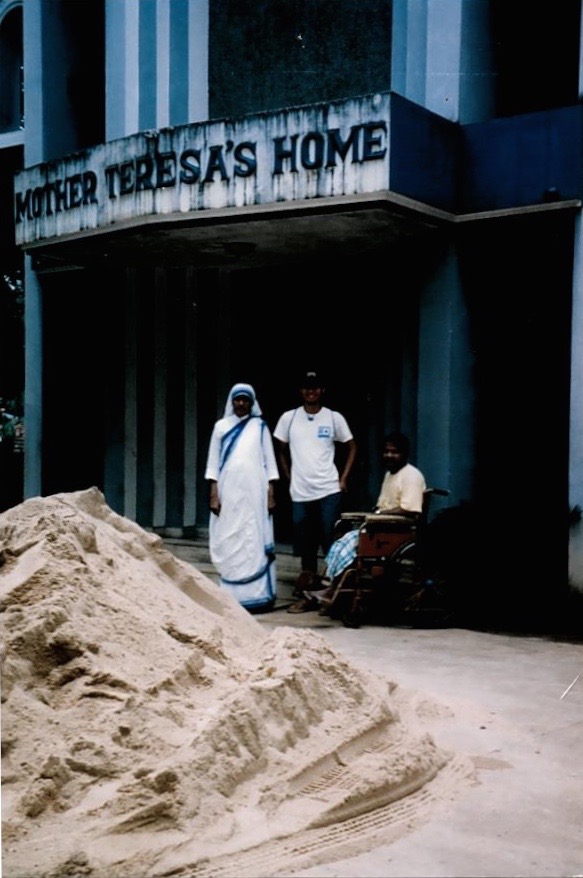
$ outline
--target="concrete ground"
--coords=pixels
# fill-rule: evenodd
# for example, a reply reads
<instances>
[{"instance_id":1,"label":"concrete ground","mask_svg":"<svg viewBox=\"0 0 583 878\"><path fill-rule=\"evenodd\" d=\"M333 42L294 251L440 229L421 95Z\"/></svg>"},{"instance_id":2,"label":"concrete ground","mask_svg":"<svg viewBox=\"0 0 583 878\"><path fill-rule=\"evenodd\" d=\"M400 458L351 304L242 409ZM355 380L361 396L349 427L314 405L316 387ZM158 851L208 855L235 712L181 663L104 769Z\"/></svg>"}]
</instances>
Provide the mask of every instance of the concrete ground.
<instances>
[{"instance_id":1,"label":"concrete ground","mask_svg":"<svg viewBox=\"0 0 583 878\"><path fill-rule=\"evenodd\" d=\"M266 629L281 625L313 628L354 664L387 676L405 690L412 690L444 707L435 711L429 728L437 744L472 758L478 783L437 810L427 822L399 839L355 856L292 873L297 878L474 878L583 878L583 651L580 637L537 636L456 628L420 629L365 624L359 629L346 629L342 623L314 613L287 614L298 566L285 547L278 547L278 599L274 611L255 616ZM216 580L204 542L166 541L169 549Z\"/></svg>"}]
</instances>

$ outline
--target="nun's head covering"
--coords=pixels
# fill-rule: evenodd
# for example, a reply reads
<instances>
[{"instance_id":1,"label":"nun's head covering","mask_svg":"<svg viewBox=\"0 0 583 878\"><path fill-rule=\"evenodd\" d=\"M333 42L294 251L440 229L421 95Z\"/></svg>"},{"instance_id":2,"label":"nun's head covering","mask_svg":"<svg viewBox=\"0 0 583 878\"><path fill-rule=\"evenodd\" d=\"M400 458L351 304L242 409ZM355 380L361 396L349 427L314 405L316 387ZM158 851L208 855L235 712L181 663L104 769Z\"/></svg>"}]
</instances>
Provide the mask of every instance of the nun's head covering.
<instances>
[{"instance_id":1,"label":"nun's head covering","mask_svg":"<svg viewBox=\"0 0 583 878\"><path fill-rule=\"evenodd\" d=\"M242 383L236 383L231 389L227 398L224 415L226 417L234 414L233 399L238 396L245 396L249 398L252 404L250 414L256 416L261 416L262 412L260 407L257 401L254 389L250 384Z\"/></svg>"}]
</instances>

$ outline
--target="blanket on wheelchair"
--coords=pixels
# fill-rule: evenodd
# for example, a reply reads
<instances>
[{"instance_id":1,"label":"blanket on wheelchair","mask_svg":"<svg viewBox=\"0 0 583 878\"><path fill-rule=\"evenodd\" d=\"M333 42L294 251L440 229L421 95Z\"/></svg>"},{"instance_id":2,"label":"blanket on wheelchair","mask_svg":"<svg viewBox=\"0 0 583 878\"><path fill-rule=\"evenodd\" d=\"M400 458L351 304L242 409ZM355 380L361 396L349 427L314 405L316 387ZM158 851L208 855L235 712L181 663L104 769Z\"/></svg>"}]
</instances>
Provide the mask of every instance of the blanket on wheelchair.
<instances>
[{"instance_id":1,"label":"blanket on wheelchair","mask_svg":"<svg viewBox=\"0 0 583 878\"><path fill-rule=\"evenodd\" d=\"M332 580L339 575L352 564L356 556L359 538L359 529L348 531L348 532L339 538L333 543L328 552L325 559L327 567L327 576Z\"/></svg>"}]
</instances>

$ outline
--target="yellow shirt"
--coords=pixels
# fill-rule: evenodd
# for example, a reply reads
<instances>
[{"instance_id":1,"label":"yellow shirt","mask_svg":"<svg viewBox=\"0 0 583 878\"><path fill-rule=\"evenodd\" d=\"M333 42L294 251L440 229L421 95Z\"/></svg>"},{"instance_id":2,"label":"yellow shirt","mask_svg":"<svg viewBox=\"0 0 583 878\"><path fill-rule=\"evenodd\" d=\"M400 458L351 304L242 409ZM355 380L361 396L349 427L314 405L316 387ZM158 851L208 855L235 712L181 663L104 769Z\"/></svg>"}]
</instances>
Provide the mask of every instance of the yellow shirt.
<instances>
[{"instance_id":1,"label":"yellow shirt","mask_svg":"<svg viewBox=\"0 0 583 878\"><path fill-rule=\"evenodd\" d=\"M423 494L426 489L425 479L420 470L410 464L406 464L396 474L386 473L377 502L377 507L382 510L387 510L399 507L407 511L416 512L422 512Z\"/></svg>"}]
</instances>

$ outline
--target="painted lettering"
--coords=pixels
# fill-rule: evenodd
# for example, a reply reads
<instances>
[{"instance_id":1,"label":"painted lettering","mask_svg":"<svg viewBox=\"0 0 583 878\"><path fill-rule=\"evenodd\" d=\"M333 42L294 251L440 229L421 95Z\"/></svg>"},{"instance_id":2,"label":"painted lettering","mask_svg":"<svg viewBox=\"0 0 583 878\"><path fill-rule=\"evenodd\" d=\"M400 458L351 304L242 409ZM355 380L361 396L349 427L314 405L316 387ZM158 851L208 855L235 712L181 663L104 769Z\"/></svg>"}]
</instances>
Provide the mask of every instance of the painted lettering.
<instances>
[{"instance_id":1,"label":"painted lettering","mask_svg":"<svg viewBox=\"0 0 583 878\"><path fill-rule=\"evenodd\" d=\"M28 189L24 194L20 192L15 192L15 222L19 223L25 220L37 219L43 216L51 216L57 213L97 202L97 175L91 171L87 171L80 174L75 174L63 179L58 179L33 189Z\"/></svg>"},{"instance_id":2,"label":"painted lettering","mask_svg":"<svg viewBox=\"0 0 583 878\"><path fill-rule=\"evenodd\" d=\"M384 157L386 153L386 147L381 147L382 137L381 131L386 133L386 126L385 122L368 123L363 126L363 151L362 160L367 161L379 159Z\"/></svg>"},{"instance_id":3,"label":"painted lettering","mask_svg":"<svg viewBox=\"0 0 583 878\"><path fill-rule=\"evenodd\" d=\"M32 214L33 218L39 218L42 214L43 205L44 197L44 192L43 188L39 187L33 191L32 198Z\"/></svg>"},{"instance_id":4,"label":"painted lettering","mask_svg":"<svg viewBox=\"0 0 583 878\"><path fill-rule=\"evenodd\" d=\"M18 191L15 192L15 209L14 213L15 223L18 224L24 219L31 219L31 203L32 193L31 189L27 189L25 193Z\"/></svg>"},{"instance_id":5,"label":"painted lettering","mask_svg":"<svg viewBox=\"0 0 583 878\"><path fill-rule=\"evenodd\" d=\"M297 172L296 151L296 146L299 135L295 134L290 137L290 145L289 149L284 148L284 142L288 139L284 136L273 138L274 148L274 167L273 174L278 175L284 173L283 161L288 158L290 162L289 170L293 172Z\"/></svg>"},{"instance_id":6,"label":"painted lettering","mask_svg":"<svg viewBox=\"0 0 583 878\"><path fill-rule=\"evenodd\" d=\"M255 173L257 167L256 148L256 143L247 141L239 144L235 147L234 154L235 163L234 168L234 176L247 177Z\"/></svg>"},{"instance_id":7,"label":"painted lettering","mask_svg":"<svg viewBox=\"0 0 583 878\"><path fill-rule=\"evenodd\" d=\"M118 167L117 165L113 165L104 168L104 174L106 181L109 199L113 199L117 197L116 186L116 174Z\"/></svg>"},{"instance_id":8,"label":"painted lettering","mask_svg":"<svg viewBox=\"0 0 583 878\"><path fill-rule=\"evenodd\" d=\"M298 170L298 140L299 142L299 161L302 167L307 170L323 168L325 154L327 168L335 167L338 160L345 161L351 151L351 163L356 163L384 158L387 149L383 144L383 135L386 131L386 124L380 121L361 125L353 125L348 136L344 141L338 128L330 129L324 134L318 131L307 132L301 139L297 134L290 137L281 136L273 139L274 149L273 175L279 175L288 170L293 172Z\"/></svg>"},{"instance_id":9,"label":"painted lettering","mask_svg":"<svg viewBox=\"0 0 583 878\"><path fill-rule=\"evenodd\" d=\"M133 193L135 186L134 161L125 161L119 167L119 193L121 196Z\"/></svg>"},{"instance_id":10,"label":"painted lettering","mask_svg":"<svg viewBox=\"0 0 583 878\"><path fill-rule=\"evenodd\" d=\"M181 153L180 160L180 165L182 169L179 176L181 182L188 184L196 183L200 179L201 171L200 160L201 154L199 149L187 149Z\"/></svg>"},{"instance_id":11,"label":"painted lettering","mask_svg":"<svg viewBox=\"0 0 583 878\"><path fill-rule=\"evenodd\" d=\"M247 178L256 174L258 169L257 142L249 140L239 142L230 139L204 147L188 146L179 154L172 150L164 152L151 151L102 167L102 185L109 200L142 192L174 187L179 184L192 185L206 185L235 178ZM387 151L387 123L380 120L351 126L344 131L337 127L321 131L317 129L273 138L273 175L334 168L342 162L360 163L385 158ZM14 211L17 224L98 203L98 176L95 171L84 171L48 181L42 185L15 192Z\"/></svg>"},{"instance_id":12,"label":"painted lettering","mask_svg":"<svg viewBox=\"0 0 583 878\"><path fill-rule=\"evenodd\" d=\"M83 194L82 183L82 179L80 174L77 174L69 179L69 191L70 195L69 200L69 204L70 208L75 208L81 206Z\"/></svg>"},{"instance_id":13,"label":"painted lettering","mask_svg":"<svg viewBox=\"0 0 583 878\"><path fill-rule=\"evenodd\" d=\"M176 185L176 155L174 151L164 153L156 153L156 171L157 173L156 188L164 188Z\"/></svg>"},{"instance_id":14,"label":"painted lettering","mask_svg":"<svg viewBox=\"0 0 583 878\"><path fill-rule=\"evenodd\" d=\"M325 140L323 135L318 132L310 132L302 139L301 148L301 164L306 169L317 169L321 168L323 164Z\"/></svg>"},{"instance_id":15,"label":"painted lettering","mask_svg":"<svg viewBox=\"0 0 583 878\"><path fill-rule=\"evenodd\" d=\"M86 205L95 203L98 203L98 199L96 194L97 190L97 176L93 171L83 172L83 204Z\"/></svg>"},{"instance_id":16,"label":"painted lettering","mask_svg":"<svg viewBox=\"0 0 583 878\"><path fill-rule=\"evenodd\" d=\"M152 180L153 170L153 161L150 155L145 155L137 158L135 164L135 191L138 192L148 190L152 190L154 187Z\"/></svg>"},{"instance_id":17,"label":"painted lettering","mask_svg":"<svg viewBox=\"0 0 583 878\"><path fill-rule=\"evenodd\" d=\"M228 176L222 154L223 146L211 146L209 152L209 158L206 173L203 182L213 182L215 172L219 171L222 180L227 180Z\"/></svg>"},{"instance_id":18,"label":"painted lettering","mask_svg":"<svg viewBox=\"0 0 583 878\"><path fill-rule=\"evenodd\" d=\"M352 148L352 162L358 162L359 158L359 152L358 150L360 125L355 125L350 128L350 133L346 141L342 141L339 128L328 130L328 144L326 167L336 167L336 155L344 162L350 148Z\"/></svg>"}]
</instances>

